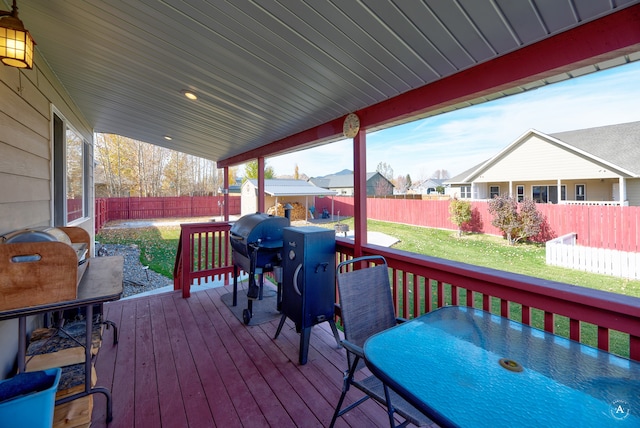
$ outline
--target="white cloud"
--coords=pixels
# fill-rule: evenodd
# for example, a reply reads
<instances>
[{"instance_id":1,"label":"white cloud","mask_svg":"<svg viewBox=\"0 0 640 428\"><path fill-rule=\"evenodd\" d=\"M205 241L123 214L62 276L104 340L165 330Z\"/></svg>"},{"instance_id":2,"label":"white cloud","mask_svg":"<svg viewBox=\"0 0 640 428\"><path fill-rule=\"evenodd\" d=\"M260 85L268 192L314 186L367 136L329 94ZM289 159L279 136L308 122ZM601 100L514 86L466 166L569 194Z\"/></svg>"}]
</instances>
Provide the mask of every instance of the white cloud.
<instances>
[{"instance_id":1,"label":"white cloud","mask_svg":"<svg viewBox=\"0 0 640 428\"><path fill-rule=\"evenodd\" d=\"M640 120L640 62L595 73L513 96L376 132L367 135L367 169L372 172L381 161L393 167L395 176L410 174L413 179L426 178L439 169L445 169L455 175L493 156L531 128L546 133L550 133L636 121ZM292 174L296 163L300 171L310 176L322 176L346 169L353 169L352 140L343 140L338 142L291 154L269 159L268 164L273 166L277 174Z\"/></svg>"}]
</instances>

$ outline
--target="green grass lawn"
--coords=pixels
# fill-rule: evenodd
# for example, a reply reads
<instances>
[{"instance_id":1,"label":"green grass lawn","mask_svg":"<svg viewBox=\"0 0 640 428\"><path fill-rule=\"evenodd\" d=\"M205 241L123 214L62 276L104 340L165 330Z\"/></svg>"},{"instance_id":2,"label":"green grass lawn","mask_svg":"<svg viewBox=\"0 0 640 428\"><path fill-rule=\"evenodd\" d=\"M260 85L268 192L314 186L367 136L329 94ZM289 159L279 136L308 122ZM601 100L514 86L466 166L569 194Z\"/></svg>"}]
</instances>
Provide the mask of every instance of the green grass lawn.
<instances>
[{"instance_id":1,"label":"green grass lawn","mask_svg":"<svg viewBox=\"0 0 640 428\"><path fill-rule=\"evenodd\" d=\"M457 238L455 231L434 229L370 220L368 224L368 230L385 233L401 240L393 247L401 250L463 262L556 281L576 285L640 297L640 282L546 265L544 245L530 244L508 245L503 238L488 235L467 234ZM141 262L153 270L171 278L172 274L180 231L179 225L165 227L150 227L131 229L105 229L95 237L100 243L124 244L134 243L141 248ZM353 229L353 219L341 220ZM334 222L319 225L333 229Z\"/></svg>"},{"instance_id":2,"label":"green grass lawn","mask_svg":"<svg viewBox=\"0 0 640 428\"><path fill-rule=\"evenodd\" d=\"M169 226L167 227L151 227L123 229L103 229L100 233L96 235L96 240L103 244L122 244L124 245L135 244L140 248L140 260L144 265L148 265L152 270L173 279L173 272L178 244L180 233L180 226Z\"/></svg>"},{"instance_id":3,"label":"green grass lawn","mask_svg":"<svg viewBox=\"0 0 640 428\"><path fill-rule=\"evenodd\" d=\"M545 265L545 245L533 244L519 244L511 247L504 239L494 236L475 234L468 234L458 237L455 231L426 228L369 220L368 230L385 233L400 240L394 247L401 250L458 261L585 287L640 297L640 282ZM172 278L180 230L180 226L167 226L130 229L112 229L104 230L95 237L100 243L125 244L137 244L141 251L141 262L155 271ZM611 351L623 356L628 357L628 335L612 331L611 338ZM582 342L596 347L597 334L595 326L590 325L583 328ZM568 337L569 322L565 317L556 316L556 333ZM543 312L538 310L532 310L532 325L539 328L543 327ZM520 306L512 303L511 314L513 319L520 320ZM493 298L494 313L499 313L499 301ZM341 220L353 229L353 219ZM334 222L319 225L333 230ZM465 291L461 290L460 301L464 301ZM481 303L477 302L475 307L481 307Z\"/></svg>"},{"instance_id":4,"label":"green grass lawn","mask_svg":"<svg viewBox=\"0 0 640 428\"><path fill-rule=\"evenodd\" d=\"M457 237L455 231L426 228L400 224L368 220L368 230L385 233L401 240L393 248L425 255L433 256L502 270L565 283L640 297L640 281L630 280L546 265L545 258L545 248L543 244L520 244L513 246L508 245L505 239L491 235L469 234ZM353 227L353 220L342 221Z\"/></svg>"}]
</instances>

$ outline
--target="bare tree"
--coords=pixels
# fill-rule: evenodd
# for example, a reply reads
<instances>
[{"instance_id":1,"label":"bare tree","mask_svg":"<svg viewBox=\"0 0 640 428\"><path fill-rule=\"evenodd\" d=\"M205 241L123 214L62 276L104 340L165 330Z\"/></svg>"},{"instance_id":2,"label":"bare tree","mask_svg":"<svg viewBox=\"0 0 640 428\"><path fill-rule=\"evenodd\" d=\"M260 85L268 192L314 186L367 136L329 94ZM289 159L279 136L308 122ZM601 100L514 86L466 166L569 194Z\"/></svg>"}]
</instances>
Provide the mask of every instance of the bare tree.
<instances>
[{"instance_id":1,"label":"bare tree","mask_svg":"<svg viewBox=\"0 0 640 428\"><path fill-rule=\"evenodd\" d=\"M393 169L390 165L385 162L380 162L377 167L376 170L378 172L389 181L393 181L394 178L393 173Z\"/></svg>"},{"instance_id":2,"label":"bare tree","mask_svg":"<svg viewBox=\"0 0 640 428\"><path fill-rule=\"evenodd\" d=\"M405 194L409 188L410 184L407 180L408 175L406 176L399 175L395 180L396 188L399 194Z\"/></svg>"},{"instance_id":3,"label":"bare tree","mask_svg":"<svg viewBox=\"0 0 640 428\"><path fill-rule=\"evenodd\" d=\"M431 178L436 179L443 179L441 180L449 179L450 177L450 175L448 171L444 169L438 169L432 174Z\"/></svg>"},{"instance_id":4,"label":"bare tree","mask_svg":"<svg viewBox=\"0 0 640 428\"><path fill-rule=\"evenodd\" d=\"M391 184L388 180L384 179L380 179L375 182L374 187L374 192L375 196L383 196L392 194L393 190L393 188Z\"/></svg>"},{"instance_id":5,"label":"bare tree","mask_svg":"<svg viewBox=\"0 0 640 428\"><path fill-rule=\"evenodd\" d=\"M128 196L132 195L146 197L152 196L213 195L219 185L217 167L214 161L178 152L116 135L106 134L97 134L95 155L98 164L96 170L97 196Z\"/></svg>"},{"instance_id":6,"label":"bare tree","mask_svg":"<svg viewBox=\"0 0 640 428\"><path fill-rule=\"evenodd\" d=\"M99 166L99 170L103 176L104 183L107 189L107 196L114 196L118 197L130 195L135 187L137 182L137 175L135 171L137 170L137 155L134 141L128 138L110 134L98 134L96 141L96 146L95 155Z\"/></svg>"}]
</instances>

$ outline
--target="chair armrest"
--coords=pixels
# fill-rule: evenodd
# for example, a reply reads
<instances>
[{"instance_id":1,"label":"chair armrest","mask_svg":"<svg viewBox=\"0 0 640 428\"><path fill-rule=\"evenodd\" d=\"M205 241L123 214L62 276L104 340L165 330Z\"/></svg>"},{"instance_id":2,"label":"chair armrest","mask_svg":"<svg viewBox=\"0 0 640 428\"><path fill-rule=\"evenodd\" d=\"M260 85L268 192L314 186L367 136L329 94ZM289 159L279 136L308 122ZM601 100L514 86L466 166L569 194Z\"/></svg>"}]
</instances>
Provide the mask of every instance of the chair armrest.
<instances>
[{"instance_id":1,"label":"chair armrest","mask_svg":"<svg viewBox=\"0 0 640 428\"><path fill-rule=\"evenodd\" d=\"M364 358L364 353L363 348L350 342L346 340L342 340L341 342L344 347L345 347L347 351L351 352L358 356L362 358Z\"/></svg>"}]
</instances>

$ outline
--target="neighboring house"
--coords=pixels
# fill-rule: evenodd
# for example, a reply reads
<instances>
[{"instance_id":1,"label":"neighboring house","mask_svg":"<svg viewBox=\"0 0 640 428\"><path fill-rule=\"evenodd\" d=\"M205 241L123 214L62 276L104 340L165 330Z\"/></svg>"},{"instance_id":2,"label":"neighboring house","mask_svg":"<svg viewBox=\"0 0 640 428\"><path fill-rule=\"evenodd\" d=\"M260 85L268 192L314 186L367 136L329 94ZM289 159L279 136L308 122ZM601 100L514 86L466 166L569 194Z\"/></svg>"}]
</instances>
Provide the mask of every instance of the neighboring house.
<instances>
[{"instance_id":1,"label":"neighboring house","mask_svg":"<svg viewBox=\"0 0 640 428\"><path fill-rule=\"evenodd\" d=\"M426 195L438 193L437 190L438 187L446 187L444 183L445 183L446 179L439 179L431 178L418 183L413 185L410 190L410 193L417 194L421 194Z\"/></svg>"},{"instance_id":2,"label":"neighboring house","mask_svg":"<svg viewBox=\"0 0 640 428\"><path fill-rule=\"evenodd\" d=\"M338 196L354 196L354 177L353 173L349 171L348 173L341 173L329 175L322 177L309 178L309 181L317 186L335 191ZM367 196L387 196L393 194L394 185L379 172L370 172L366 174Z\"/></svg>"},{"instance_id":3,"label":"neighboring house","mask_svg":"<svg viewBox=\"0 0 640 428\"><path fill-rule=\"evenodd\" d=\"M228 189L229 194L241 194L241 185L233 184L235 185L230 185Z\"/></svg>"},{"instance_id":4,"label":"neighboring house","mask_svg":"<svg viewBox=\"0 0 640 428\"><path fill-rule=\"evenodd\" d=\"M534 200L538 203L566 203L624 205L640 206L640 122L627 123L558 133L548 135L535 130L530 130L492 158L448 180L450 196L466 199L490 199L497 195L510 194L520 200L526 197Z\"/></svg>"},{"instance_id":5,"label":"neighboring house","mask_svg":"<svg viewBox=\"0 0 640 428\"><path fill-rule=\"evenodd\" d=\"M277 207L278 204L297 203L301 204L308 212L315 200L315 196L332 196L337 195L335 191L329 190L316 186L309 182L303 180L283 179L265 179L265 209L267 210L271 207ZM241 191L241 215L251 214L257 212L257 199L258 193L257 180L253 179L249 179L242 184Z\"/></svg>"}]
</instances>

